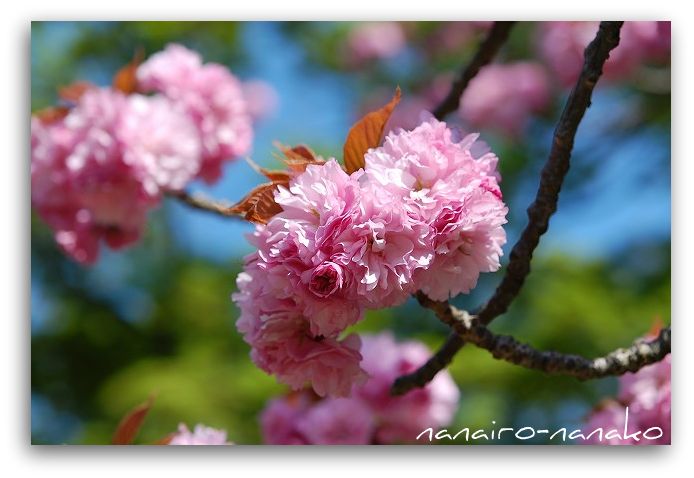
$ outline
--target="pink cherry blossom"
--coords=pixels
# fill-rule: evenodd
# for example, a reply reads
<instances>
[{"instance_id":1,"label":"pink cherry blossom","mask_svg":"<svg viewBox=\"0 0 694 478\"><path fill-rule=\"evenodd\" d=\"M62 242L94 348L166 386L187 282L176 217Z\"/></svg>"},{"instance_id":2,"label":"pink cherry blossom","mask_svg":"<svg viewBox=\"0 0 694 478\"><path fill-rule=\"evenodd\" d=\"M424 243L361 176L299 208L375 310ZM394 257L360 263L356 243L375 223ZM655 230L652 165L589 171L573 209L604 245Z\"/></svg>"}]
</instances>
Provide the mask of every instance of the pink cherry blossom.
<instances>
[{"instance_id":1,"label":"pink cherry blossom","mask_svg":"<svg viewBox=\"0 0 694 478\"><path fill-rule=\"evenodd\" d=\"M145 188L153 192L160 188L168 190L181 190L195 177L200 168L201 145L196 135L195 126L185 113L175 108L171 102L163 97L147 97L140 95L130 95L121 117L119 128L119 139L124 145L123 161L127 164L139 164L146 170L146 176L143 181Z\"/></svg>"},{"instance_id":2,"label":"pink cherry blossom","mask_svg":"<svg viewBox=\"0 0 694 478\"><path fill-rule=\"evenodd\" d=\"M365 380L365 375L358 365L362 358L359 353L360 341L356 335L350 335L341 340L336 337L312 334L310 320L304 316L298 304L290 297L278 297L274 292L274 277L267 277L261 274L262 268L253 267L238 275L237 282L239 291L232 296L242 311L236 326L244 336L244 340L252 346L251 358L261 369L276 376L278 380L297 390L309 382L320 397L326 395L347 396L353 384Z\"/></svg>"},{"instance_id":3,"label":"pink cherry blossom","mask_svg":"<svg viewBox=\"0 0 694 478\"><path fill-rule=\"evenodd\" d=\"M219 430L205 426L201 424L197 424L192 432L187 427L185 424L181 423L179 426L178 431L169 442L169 445L231 445L232 443L227 442L227 432L224 430Z\"/></svg>"},{"instance_id":4,"label":"pink cherry blossom","mask_svg":"<svg viewBox=\"0 0 694 478\"><path fill-rule=\"evenodd\" d=\"M550 99L549 83L544 69L538 64L527 62L518 62L509 64L494 64L484 67L471 81L460 100L459 113L464 120L475 128L496 129L508 135L520 136L531 114L541 112L548 106Z\"/></svg>"},{"instance_id":5,"label":"pink cherry blossom","mask_svg":"<svg viewBox=\"0 0 694 478\"><path fill-rule=\"evenodd\" d=\"M238 292L232 296L242 312L236 326L251 347L251 357L261 368L297 390L309 381L318 395L347 396L352 385L364 381L356 335L341 339L340 333L363 318L365 310L401 305L417 289L441 300L474 287L480 273L497 270L505 238L503 227L507 211L498 186L497 158L477 142L477 134L453 141L453 133L444 123L431 119L413 130L389 134L382 147L369 150L365 157L366 168L347 174L333 158L322 165L311 165L290 180L288 187L279 187L274 199L283 209L249 237L257 251L246 257L244 272L237 277Z\"/></svg>"},{"instance_id":6,"label":"pink cherry blossom","mask_svg":"<svg viewBox=\"0 0 694 478\"><path fill-rule=\"evenodd\" d=\"M355 387L353 395L368 404L375 416L378 424L375 439L380 443L391 443L414 442L421 431L429 427L444 427L451 423L458 408L459 390L447 371L440 372L427 386L413 390L402 396L391 396L390 389L396 378L413 371L425 363L432 354L427 347L416 341L397 343L391 333L382 333L378 335L362 337L362 368L368 373L369 379L364 385Z\"/></svg>"},{"instance_id":7,"label":"pink cherry blossom","mask_svg":"<svg viewBox=\"0 0 694 478\"><path fill-rule=\"evenodd\" d=\"M296 428L304 436L310 444L325 445L353 445L370 444L372 440L373 429L375 425L372 414L367 405L360 401L347 398L329 398L321 401L311 407L297 419Z\"/></svg>"},{"instance_id":8,"label":"pink cherry blossom","mask_svg":"<svg viewBox=\"0 0 694 478\"><path fill-rule=\"evenodd\" d=\"M629 404L631 414L638 419L643 428L658 426L664 431L659 443L669 443L671 434L671 355L667 355L662 361L643 368L636 373L627 373L620 378L620 386L619 401Z\"/></svg>"},{"instance_id":9,"label":"pink cherry blossom","mask_svg":"<svg viewBox=\"0 0 694 478\"><path fill-rule=\"evenodd\" d=\"M457 180L468 178L489 178L495 182L501 177L496 170L498 159L493 153L476 154L474 149L478 134L471 134L457 141L452 130L443 122L431 118L410 131L392 132L385 138L383 146L371 150L365 155L366 171L385 187L392 183L400 189L419 191L432 188L438 181L447 182L454 173L464 172L464 176L458 176Z\"/></svg>"},{"instance_id":10,"label":"pink cherry blossom","mask_svg":"<svg viewBox=\"0 0 694 478\"><path fill-rule=\"evenodd\" d=\"M361 203L358 212L349 218L349 223L333 236L333 244L339 244L341 249L349 260L348 266L356 283L356 293L360 302L371 308L386 307L402 303L414 291L412 279L414 271L418 268L427 266L433 256L428 240L429 230L427 225L412 217L399 196L394 196L367 176L361 176Z\"/></svg>"},{"instance_id":11,"label":"pink cherry blossom","mask_svg":"<svg viewBox=\"0 0 694 478\"><path fill-rule=\"evenodd\" d=\"M584 428L584 435L603 427L604 433L615 428L619 436L613 432L613 438L600 440L600 436L597 434L588 439L591 444L628 445L671 444L671 355L667 355L662 361L645 367L635 373L628 373L619 378L620 389L617 400L607 400L597 407L590 416ZM632 435L639 431L655 438L649 440L642 435ZM632 436L626 436L624 430L625 420L628 420L628 434ZM662 431L662 435L656 439L655 437Z\"/></svg>"},{"instance_id":12,"label":"pink cherry blossom","mask_svg":"<svg viewBox=\"0 0 694 478\"><path fill-rule=\"evenodd\" d=\"M341 239L354 223L354 218L358 213L360 192L357 180L346 174L334 160L322 166L309 166L306 171L291 182L289 190L281 188L275 198L285 210L271 219L267 226L258 229L250 240L259 250L247 263L256 264L259 270L254 276L264 283L264 296L271 297L272 301L283 299L310 322L310 332L316 336L332 336L358 321L362 317L363 309L356 292L358 280L351 253Z\"/></svg>"},{"instance_id":13,"label":"pink cherry blossom","mask_svg":"<svg viewBox=\"0 0 694 478\"><path fill-rule=\"evenodd\" d=\"M445 427L452 421L458 406L459 391L447 371L440 372L426 387L411 391L403 396L391 396L390 389L396 377L412 371L426 361L430 354L429 350L420 343L412 341L398 344L390 333L383 333L376 336L363 337L361 352L364 358L361 365L369 373L369 379L364 383L355 385L349 398L326 398L320 399L307 390L271 401L260 416L264 441L269 444L372 444L413 443L420 432L429 427Z\"/></svg>"},{"instance_id":14,"label":"pink cherry blossom","mask_svg":"<svg viewBox=\"0 0 694 478\"><path fill-rule=\"evenodd\" d=\"M434 245L436 254L433 264L428 268L417 271L415 281L423 292L434 300L446 300L461 293L467 293L475 287L481 272L492 272L500 269L500 258L503 253L501 246L507 241L503 226L506 222L505 216L508 210L497 194L497 189L488 189L477 183L461 201L454 199L460 190L446 188L440 189L433 195L437 199L437 205L431 213L431 224L434 231Z\"/></svg>"},{"instance_id":15,"label":"pink cherry blossom","mask_svg":"<svg viewBox=\"0 0 694 478\"><path fill-rule=\"evenodd\" d=\"M429 228L428 239L435 254L425 267L414 268L414 290L421 290L435 300L445 300L462 292L468 292L475 287L480 272L493 272L500 267L501 246L507 241L503 227L508 210L501 198L496 167L498 159L493 153L475 151L478 135L469 135L458 142L454 141L452 131L443 123L432 118L410 132L392 133L387 136L383 146L369 151L366 156L367 173L377 183L395 193L399 191L403 201L416 217Z\"/></svg>"},{"instance_id":16,"label":"pink cherry blossom","mask_svg":"<svg viewBox=\"0 0 694 478\"><path fill-rule=\"evenodd\" d=\"M609 401L602 404L591 416L589 421L583 428L583 433L587 438L586 443L590 444L615 445L620 445L639 444L632 439L624 440L624 427L626 415L626 409L621 403L614 401ZM639 426L633 419L630 420L629 433L634 432L634 425Z\"/></svg>"},{"instance_id":17,"label":"pink cherry blossom","mask_svg":"<svg viewBox=\"0 0 694 478\"><path fill-rule=\"evenodd\" d=\"M314 248L320 253L312 260L328 260L340 266L340 273L350 278L348 282L356 287L354 299L365 305L383 307L400 303L412 292L411 281L413 269L426 265L431 255L426 242L427 227L409 217L402 203L367 178L359 171L348 176L333 159L322 166L309 166L306 171L292 182L289 191L280 192L276 200L287 211L276 216L279 221L291 218L297 221L314 221L316 228Z\"/></svg>"},{"instance_id":18,"label":"pink cherry blossom","mask_svg":"<svg viewBox=\"0 0 694 478\"><path fill-rule=\"evenodd\" d=\"M120 248L137 240L145 226L147 211L158 203L163 190L180 188L196 174L199 167L199 143L192 123L163 98L148 98L137 95L128 97L114 90L93 88L85 93L65 118L48 123L32 118L32 205L54 231L57 243L78 262L90 263L97 259L99 243L103 241L113 248Z\"/></svg>"},{"instance_id":19,"label":"pink cherry blossom","mask_svg":"<svg viewBox=\"0 0 694 478\"><path fill-rule=\"evenodd\" d=\"M263 411L260 417L261 430L264 441L264 443L272 445L298 445L309 444L308 440L297 427L298 420L310 407L314 400L314 396L306 391L302 391L297 393L291 393L287 396L271 400Z\"/></svg>"},{"instance_id":20,"label":"pink cherry blossom","mask_svg":"<svg viewBox=\"0 0 694 478\"><path fill-rule=\"evenodd\" d=\"M252 123L241 84L237 78L224 66L213 63L203 64L200 55L178 44L170 44L162 51L153 55L137 69L138 86L145 91L160 92L174 102L192 118L198 130L203 152L202 164L198 176L210 183L220 178L223 162L248 154L252 140Z\"/></svg>"}]
</instances>

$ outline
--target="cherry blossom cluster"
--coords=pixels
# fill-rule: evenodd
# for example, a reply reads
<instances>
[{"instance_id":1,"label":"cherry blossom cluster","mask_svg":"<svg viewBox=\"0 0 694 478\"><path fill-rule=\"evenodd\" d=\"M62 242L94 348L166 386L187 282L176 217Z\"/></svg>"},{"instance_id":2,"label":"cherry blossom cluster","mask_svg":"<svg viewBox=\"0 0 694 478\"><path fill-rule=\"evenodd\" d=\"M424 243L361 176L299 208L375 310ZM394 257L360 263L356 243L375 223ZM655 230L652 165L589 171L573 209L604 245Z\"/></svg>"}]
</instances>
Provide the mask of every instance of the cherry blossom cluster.
<instances>
[{"instance_id":1,"label":"cherry blossom cluster","mask_svg":"<svg viewBox=\"0 0 694 478\"><path fill-rule=\"evenodd\" d=\"M620 378L617 400L608 400L602 403L591 415L585 428L589 432L601 428L606 432L601 441L598 434L591 436L591 442L595 444L626 445L670 444L671 438L671 354L661 361L643 368L635 373L628 373ZM608 430L616 430L617 433L608 434ZM638 436L645 433L647 438Z\"/></svg>"},{"instance_id":2,"label":"cherry blossom cluster","mask_svg":"<svg viewBox=\"0 0 694 478\"><path fill-rule=\"evenodd\" d=\"M475 288L480 272L496 271L506 238L503 226L507 212L498 184L497 157L477 143L476 133L457 141L447 125L432 118L413 130L388 134L382 146L370 149L365 156L365 167L348 175L334 159L322 165L312 165L290 181L288 188L279 187L274 199L283 209L263 226L259 226L249 240L258 250L245 258L245 269L237 278L238 292L232 296L242 312L236 326L251 346L251 358L262 369L297 391L310 382L318 396L348 396L354 384L365 383L368 374L361 368L360 340L356 335L341 333L363 318L365 309L378 309L403 304L412 293L421 290L433 299L444 300Z\"/></svg>"},{"instance_id":3,"label":"cherry blossom cluster","mask_svg":"<svg viewBox=\"0 0 694 478\"><path fill-rule=\"evenodd\" d=\"M219 430L199 424L195 426L193 431L190 431L186 425L182 423L178 426L178 430L172 437L167 445L232 445L233 443L227 441L227 432L224 430Z\"/></svg>"},{"instance_id":4,"label":"cherry blossom cluster","mask_svg":"<svg viewBox=\"0 0 694 478\"><path fill-rule=\"evenodd\" d=\"M390 395L390 387L397 376L414 370L426 361L430 353L424 345L413 341L397 343L391 334L383 333L379 335L363 337L361 352L363 359L361 366L370 376L365 383L354 387L349 398L320 398L308 390L293 393L288 396L272 400L261 414L261 425L264 442L268 444L389 444L415 442L417 436L424 428L447 426L453 419L458 407L459 393L458 389L447 371L441 372L424 388L415 390L403 396L395 397Z\"/></svg>"},{"instance_id":5,"label":"cherry blossom cluster","mask_svg":"<svg viewBox=\"0 0 694 478\"><path fill-rule=\"evenodd\" d=\"M262 113L258 108L250 108L240 82L221 64L203 64L198 54L179 45L170 45L164 51L154 54L136 69L137 88L141 93L127 94L114 88L89 87L74 102L64 115L47 119L37 115L31 120L31 167L32 205L54 231L55 239L65 252L79 262L90 263L96 260L100 241L115 249L137 241L144 229L147 211L158 204L164 192L183 188L196 177L211 182L219 178L223 162L248 153L252 139L252 110ZM262 91L256 86L249 90L256 99Z\"/></svg>"}]
</instances>

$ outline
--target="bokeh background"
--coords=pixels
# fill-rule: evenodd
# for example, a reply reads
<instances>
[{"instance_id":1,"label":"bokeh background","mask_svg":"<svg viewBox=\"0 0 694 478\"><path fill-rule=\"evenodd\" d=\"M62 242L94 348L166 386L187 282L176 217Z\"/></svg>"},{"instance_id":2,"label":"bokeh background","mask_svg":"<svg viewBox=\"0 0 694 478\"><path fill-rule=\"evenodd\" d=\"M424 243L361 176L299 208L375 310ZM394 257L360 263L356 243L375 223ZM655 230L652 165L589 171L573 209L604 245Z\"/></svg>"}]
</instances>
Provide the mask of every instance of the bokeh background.
<instances>
[{"instance_id":1,"label":"bokeh background","mask_svg":"<svg viewBox=\"0 0 694 478\"><path fill-rule=\"evenodd\" d=\"M131 408L154 394L157 400L140 433L138 443L151 442L175 430L179 422L224 428L235 443L261 443L257 417L268 399L287 390L254 366L248 356L249 349L235 329L237 311L230 299L243 258L251 249L244 237L252 225L207 214L168 199L150 217L147 235L135 246L119 253L103 248L99 262L89 268L77 264L58 251L50 231L32 211L31 250L31 437L35 444L107 444L119 420ZM670 323L670 66L668 61L641 64L626 76L599 83L579 132L568 179L550 228L537 250L530 279L508 314L496 320L492 328L543 348L595 357L646 334L656 320ZM418 121L418 105L426 105L434 84L445 92L452 75L468 62L484 34L485 24L416 22L391 24L401 32L396 46L364 54L353 40L360 23L156 22L33 22L31 38L31 111L56 104L56 87L81 79L104 85L141 45L149 55L176 41L200 52L206 61L221 62L242 80L261 80L273 88L267 116L257 125L251 157L263 166L274 165L272 141L307 144L323 155L339 157L348 128L362 113L388 99L397 84L404 90L402 123ZM461 389L461 405L452 428L504 426L577 427L600 400L616 391L616 380L611 378L582 383L570 378L553 377L494 360L484 351L465 346L449 369ZM547 69L552 100L514 135L492 128L475 128L453 113L450 120L465 131L476 130L500 158L503 195L510 208L506 254L526 222L525 209L534 196L540 169L548 154L554 125L569 90ZM434 349L446 338L446 328L412 301L399 308L370 312L356 331L393 330L398 338L418 338ZM224 178L212 187L195 182L190 190L234 202L262 180L243 160L227 163ZM495 62L532 61L545 66L539 50L541 24L519 23ZM476 290L454 302L470 310L483 303L501 278L500 273L483 275Z\"/></svg>"}]
</instances>

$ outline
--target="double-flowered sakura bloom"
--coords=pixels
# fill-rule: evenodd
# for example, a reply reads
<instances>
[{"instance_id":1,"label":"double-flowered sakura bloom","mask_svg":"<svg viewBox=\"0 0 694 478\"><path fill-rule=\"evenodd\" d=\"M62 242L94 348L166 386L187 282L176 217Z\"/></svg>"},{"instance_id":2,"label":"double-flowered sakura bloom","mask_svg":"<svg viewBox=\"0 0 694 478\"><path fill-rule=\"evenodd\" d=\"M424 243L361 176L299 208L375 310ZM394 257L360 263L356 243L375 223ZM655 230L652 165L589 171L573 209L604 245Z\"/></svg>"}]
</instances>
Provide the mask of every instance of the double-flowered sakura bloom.
<instances>
[{"instance_id":1,"label":"double-flowered sakura bloom","mask_svg":"<svg viewBox=\"0 0 694 478\"><path fill-rule=\"evenodd\" d=\"M100 243L104 242L111 248L117 249L137 241L144 229L148 210L158 204L164 192L182 189L197 176L209 181L219 178L222 162L247 153L252 139L251 120L244 95L239 81L222 65L203 64L198 54L178 45L171 45L165 51L155 54L137 69L138 90L160 93L148 96L136 93L127 95L116 89L87 86L81 94L70 98L73 103L65 115L46 118L39 115L31 118L31 161L32 205L53 230L57 242L74 260L88 264L96 260Z\"/></svg>"},{"instance_id":2,"label":"double-flowered sakura bloom","mask_svg":"<svg viewBox=\"0 0 694 478\"><path fill-rule=\"evenodd\" d=\"M46 121L33 117L31 125L32 157L31 165L32 203L39 214L55 232L56 241L67 253L80 262L91 263L97 258L99 242L103 239L111 248L119 248L137 240L144 227L147 210L157 204L163 190L180 189L195 176L200 166L200 146L193 122L164 98L150 98L139 95L126 96L115 90L94 88L86 91L65 117L54 121Z\"/></svg>"},{"instance_id":3,"label":"double-flowered sakura bloom","mask_svg":"<svg viewBox=\"0 0 694 478\"><path fill-rule=\"evenodd\" d=\"M191 432L186 425L181 423L176 434L173 435L168 444L171 445L232 445L227 440L227 432L224 430L220 430L208 427L198 423Z\"/></svg>"},{"instance_id":4,"label":"double-flowered sakura bloom","mask_svg":"<svg viewBox=\"0 0 694 478\"><path fill-rule=\"evenodd\" d=\"M511 136L520 136L531 114L541 112L550 104L550 88L547 75L541 65L530 62L518 62L508 64L494 64L484 67L472 80L461 97L459 111L461 117L474 128L492 128Z\"/></svg>"},{"instance_id":5,"label":"double-flowered sakura bloom","mask_svg":"<svg viewBox=\"0 0 694 478\"><path fill-rule=\"evenodd\" d=\"M670 444L671 440L671 354L661 361L643 368L635 373L628 373L621 377L618 397L604 402L592 413L584 430L585 435L601 428L605 432L601 435L597 433L590 437L589 442L594 444L613 445L631 445ZM615 433L608 432L616 429Z\"/></svg>"},{"instance_id":6,"label":"double-flowered sakura bloom","mask_svg":"<svg viewBox=\"0 0 694 478\"><path fill-rule=\"evenodd\" d=\"M662 63L669 60L671 35L669 22L641 21L625 22L620 32L620 41L618 46L612 51L604 66L604 77L615 81L629 76L644 62ZM599 26L598 22L575 21L571 22L544 22L540 25L538 43L540 52L553 72L564 86L570 86L574 84L580 73L583 63L585 47L592 41Z\"/></svg>"},{"instance_id":7,"label":"double-flowered sakura bloom","mask_svg":"<svg viewBox=\"0 0 694 478\"><path fill-rule=\"evenodd\" d=\"M441 372L424 388L414 390L403 396L396 397L390 396L390 388L395 378L404 373L408 373L424 363L430 354L427 348L418 342L396 343L391 333L384 333L379 335L364 337L361 350L363 356L362 367L370 376L364 384L354 386L350 398L320 398L307 390L295 393L271 401L262 413L261 422L264 441L269 444L381 444L414 442L421 431L430 426L447 426L452 420L458 407L459 391L447 371Z\"/></svg>"},{"instance_id":8,"label":"double-flowered sakura bloom","mask_svg":"<svg viewBox=\"0 0 694 478\"><path fill-rule=\"evenodd\" d=\"M501 248L507 239L502 226L506 223L507 208L502 201L497 168L498 158L477 141L479 135L471 134L459 141L454 141L454 133L444 123L431 119L412 131L388 135L382 147L370 151L366 156L366 174L381 188L386 188L409 210L412 217L427 228L425 240L430 256L422 256L411 280L413 285L408 292L421 290L434 300L444 300L475 288L480 272L496 271L500 266Z\"/></svg>"},{"instance_id":9,"label":"double-flowered sakura bloom","mask_svg":"<svg viewBox=\"0 0 694 478\"><path fill-rule=\"evenodd\" d=\"M210 63L204 64L199 54L177 44L170 44L163 51L155 54L137 68L138 87L144 91L153 91L163 94L189 115L193 119L198 131L202 147L202 162L198 176L208 182L216 181L221 175L223 162L248 154L252 141L252 118L248 109L241 82L226 68L220 64Z\"/></svg>"},{"instance_id":10,"label":"double-flowered sakura bloom","mask_svg":"<svg viewBox=\"0 0 694 478\"><path fill-rule=\"evenodd\" d=\"M237 278L238 291L232 297L242 311L237 326L252 348L251 356L259 367L297 390L310 383L318 395L347 396L355 383L363 383L367 374L360 366L359 340L355 335L340 336L345 329L362 319L364 310L400 305L413 293L421 289L435 299L443 299L474 288L480 272L498 270L507 209L501 199L496 168L497 157L490 153L473 155L475 134L457 142L444 123L431 119L410 132L390 133L382 147L369 150L365 158L366 167L347 175L334 159L322 165L311 165L290 181L288 188L280 187L274 198L283 210L257 229L250 239L257 250L246 258L246 268Z\"/></svg>"}]
</instances>

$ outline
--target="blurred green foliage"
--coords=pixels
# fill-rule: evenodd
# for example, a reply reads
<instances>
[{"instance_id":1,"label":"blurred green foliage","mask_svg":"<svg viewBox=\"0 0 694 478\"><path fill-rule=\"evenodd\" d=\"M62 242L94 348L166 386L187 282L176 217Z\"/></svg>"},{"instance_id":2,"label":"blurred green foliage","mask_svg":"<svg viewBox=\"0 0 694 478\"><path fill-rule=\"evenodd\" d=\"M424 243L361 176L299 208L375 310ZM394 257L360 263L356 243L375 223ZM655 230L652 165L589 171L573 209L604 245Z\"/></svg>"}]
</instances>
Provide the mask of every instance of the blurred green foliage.
<instances>
[{"instance_id":1,"label":"blurred green foliage","mask_svg":"<svg viewBox=\"0 0 694 478\"><path fill-rule=\"evenodd\" d=\"M228 429L229 439L238 443L260 443L257 417L268 399L287 390L251 364L248 347L234 328L237 311L230 299L242 258L216 263L191 257L172 240L167 207L153 215L146 238L126 252L108 253L96 269L85 269L71 262L56 249L49 229L32 215L32 315L31 380L33 405L32 443L108 443L121 416L151 395L157 398L136 442L149 443L175 430L179 422ZM634 244L604 260L571 257L570 250L538 255L527 283L509 312L492 325L496 332L511 334L538 347L596 357L647 333L656 318L670 322L670 241L656 240ZM92 22L69 25L64 34L73 37L66 49L46 41L47 30L61 25L32 24L32 110L55 102L55 87L89 75L93 64L100 65L94 75L115 70L130 59L135 48L142 45L150 53L175 40L202 51L207 60L243 66L244 54L238 39L240 25L233 23L138 22L105 24ZM466 346L449 369L462 390L461 407L451 430L470 427L545 425L555 427L576 425L601 398L617 389L615 378L583 383L566 377L552 377L495 360L485 351ZM401 338L418 338L435 349L446 336L446 328L412 301L399 308L372 312L354 329L366 333L390 328ZM292 23L283 25L288 35L307 46L309 67L341 69L331 55L350 27L345 23L329 29L322 24ZM536 174L543 156L533 145L496 140L507 198ZM437 58L435 63L409 77L395 77L377 67L342 74L357 75L366 89L395 82L413 88L431 78L436 70L457 70L474 49L474 41ZM669 135L669 96L638 94L648 114L624 130L629 135L645 123L660 123ZM479 288L456 302L472 310L486 299L501 276L497 273L481 279ZM509 58L529 56L530 27L521 24L505 53ZM596 163L579 161L572 179L589 177ZM512 229L524 223L522 205L509 217ZM413 26L422 37L435 26L428 22Z\"/></svg>"}]
</instances>

